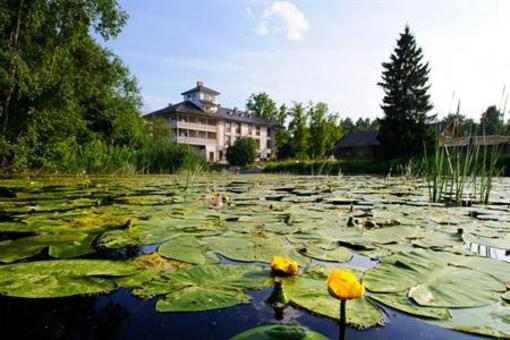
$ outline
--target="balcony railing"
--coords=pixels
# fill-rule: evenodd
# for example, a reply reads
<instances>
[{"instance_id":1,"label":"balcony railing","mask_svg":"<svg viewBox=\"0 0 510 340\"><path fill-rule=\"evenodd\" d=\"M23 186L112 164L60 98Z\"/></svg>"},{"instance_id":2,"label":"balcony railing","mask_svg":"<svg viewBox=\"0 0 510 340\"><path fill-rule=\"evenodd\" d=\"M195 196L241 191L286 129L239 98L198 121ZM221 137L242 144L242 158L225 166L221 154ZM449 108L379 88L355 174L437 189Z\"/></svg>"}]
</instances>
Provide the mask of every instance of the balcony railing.
<instances>
[{"instance_id":1,"label":"balcony railing","mask_svg":"<svg viewBox=\"0 0 510 340\"><path fill-rule=\"evenodd\" d=\"M215 145L216 143L216 139L204 138L193 137L177 136L176 140L178 144L202 145Z\"/></svg>"},{"instance_id":2,"label":"balcony railing","mask_svg":"<svg viewBox=\"0 0 510 340\"><path fill-rule=\"evenodd\" d=\"M203 131L216 132L216 125L212 125L195 123L179 121L172 121L171 123L171 127L174 128L183 129L194 130Z\"/></svg>"}]
</instances>

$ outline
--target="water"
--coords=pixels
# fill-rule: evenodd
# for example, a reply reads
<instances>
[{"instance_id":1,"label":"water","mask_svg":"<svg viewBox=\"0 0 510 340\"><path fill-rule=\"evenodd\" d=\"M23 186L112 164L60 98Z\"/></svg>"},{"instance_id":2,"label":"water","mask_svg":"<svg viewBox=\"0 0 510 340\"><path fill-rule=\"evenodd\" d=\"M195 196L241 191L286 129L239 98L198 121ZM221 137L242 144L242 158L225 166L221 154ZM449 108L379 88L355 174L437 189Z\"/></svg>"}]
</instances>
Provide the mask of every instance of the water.
<instances>
[{"instance_id":1,"label":"water","mask_svg":"<svg viewBox=\"0 0 510 340\"><path fill-rule=\"evenodd\" d=\"M159 313L154 310L155 299L144 300L130 295L129 290L124 288L107 295L46 299L26 299L6 297L0 297L0 332L4 335L11 334L10 339L111 339L226 339L249 328L272 322L299 323L318 331L332 339L338 339L339 327L335 321L308 313L291 306L285 310L283 320L276 320L272 307L265 302L272 288L250 293L253 303L218 310L190 313ZM383 340L414 339L445 339L460 340L481 338L430 325L405 314L384 307L388 320L385 326L362 331L351 328L347 330L347 339L378 339Z\"/></svg>"},{"instance_id":2,"label":"water","mask_svg":"<svg viewBox=\"0 0 510 340\"><path fill-rule=\"evenodd\" d=\"M489 246L477 243L471 241L465 240L464 243L464 247L467 249L480 256L492 258L510 263L510 250L494 247Z\"/></svg>"}]
</instances>

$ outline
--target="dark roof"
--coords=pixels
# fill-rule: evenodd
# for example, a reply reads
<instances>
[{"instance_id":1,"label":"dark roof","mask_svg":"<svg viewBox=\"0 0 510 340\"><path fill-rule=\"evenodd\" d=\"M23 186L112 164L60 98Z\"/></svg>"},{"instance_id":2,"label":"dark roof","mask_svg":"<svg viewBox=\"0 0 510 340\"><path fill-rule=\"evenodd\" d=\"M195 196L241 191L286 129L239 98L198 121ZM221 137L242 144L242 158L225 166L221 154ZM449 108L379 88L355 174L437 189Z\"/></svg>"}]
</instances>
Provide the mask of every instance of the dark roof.
<instances>
[{"instance_id":1,"label":"dark roof","mask_svg":"<svg viewBox=\"0 0 510 340\"><path fill-rule=\"evenodd\" d=\"M356 131L351 133L342 139L337 143L337 148L348 147L374 146L380 145L380 144L377 138L378 134L379 136L379 131L375 130L371 130L369 131Z\"/></svg>"},{"instance_id":2,"label":"dark roof","mask_svg":"<svg viewBox=\"0 0 510 340\"><path fill-rule=\"evenodd\" d=\"M220 92L218 92L214 90L204 86L204 85L199 83L198 85L193 88L182 93L181 94L181 95L185 95L193 93L200 92L209 94L214 95L220 95Z\"/></svg>"},{"instance_id":3,"label":"dark roof","mask_svg":"<svg viewBox=\"0 0 510 340\"><path fill-rule=\"evenodd\" d=\"M235 109L232 109L219 106L216 113L210 113L203 110L198 106L190 101L184 101L150 113L146 114L145 117L160 115L166 115L176 113L185 113L229 121L250 123L269 126L277 125L275 122L258 117L248 115L246 112Z\"/></svg>"}]
</instances>

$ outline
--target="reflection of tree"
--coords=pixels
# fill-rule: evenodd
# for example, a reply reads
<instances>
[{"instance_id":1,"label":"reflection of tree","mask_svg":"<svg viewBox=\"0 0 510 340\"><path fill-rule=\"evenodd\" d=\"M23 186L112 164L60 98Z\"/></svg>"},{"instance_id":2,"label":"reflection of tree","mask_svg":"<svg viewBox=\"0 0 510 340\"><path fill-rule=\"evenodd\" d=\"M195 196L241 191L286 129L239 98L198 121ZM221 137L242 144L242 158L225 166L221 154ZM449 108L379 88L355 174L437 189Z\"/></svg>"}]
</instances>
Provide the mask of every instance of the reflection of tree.
<instances>
[{"instance_id":1,"label":"reflection of tree","mask_svg":"<svg viewBox=\"0 0 510 340\"><path fill-rule=\"evenodd\" d=\"M27 299L4 297L0 297L0 333L11 338L28 339L115 339L120 337L125 322L129 319L130 313L120 304L110 301L100 308L96 308L96 303L105 297L78 297L47 299Z\"/></svg>"}]
</instances>

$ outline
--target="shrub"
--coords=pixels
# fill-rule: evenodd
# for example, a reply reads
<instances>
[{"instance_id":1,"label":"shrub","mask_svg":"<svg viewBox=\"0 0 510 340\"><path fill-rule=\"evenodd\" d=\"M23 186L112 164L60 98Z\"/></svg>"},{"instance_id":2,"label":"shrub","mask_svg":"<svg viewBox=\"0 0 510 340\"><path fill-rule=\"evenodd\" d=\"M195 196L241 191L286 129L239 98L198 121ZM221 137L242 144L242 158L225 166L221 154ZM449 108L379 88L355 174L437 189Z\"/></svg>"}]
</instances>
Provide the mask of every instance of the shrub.
<instances>
[{"instance_id":1,"label":"shrub","mask_svg":"<svg viewBox=\"0 0 510 340\"><path fill-rule=\"evenodd\" d=\"M234 144L227 149L226 157L228 161L231 165L244 167L251 164L255 162L258 147L255 139L248 137L243 137L237 140L236 140Z\"/></svg>"}]
</instances>

